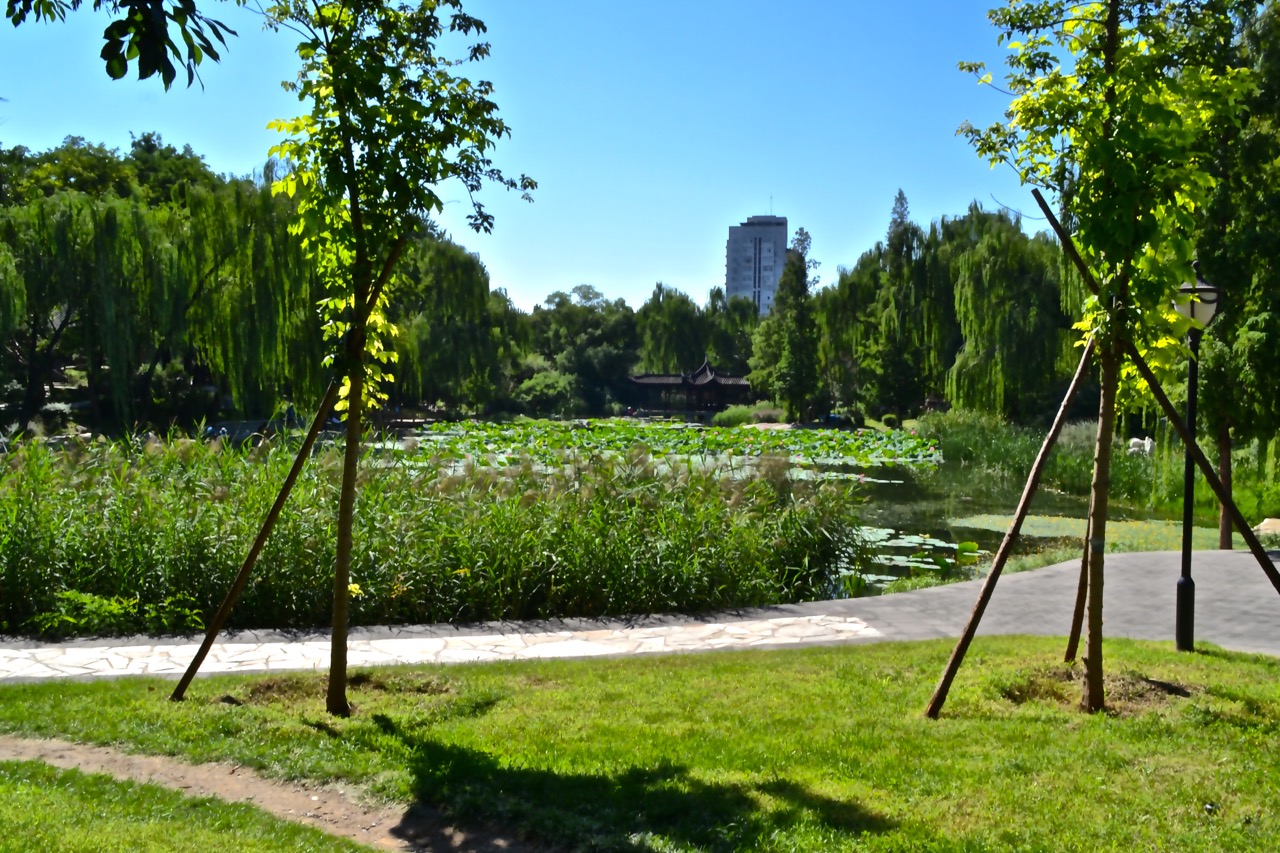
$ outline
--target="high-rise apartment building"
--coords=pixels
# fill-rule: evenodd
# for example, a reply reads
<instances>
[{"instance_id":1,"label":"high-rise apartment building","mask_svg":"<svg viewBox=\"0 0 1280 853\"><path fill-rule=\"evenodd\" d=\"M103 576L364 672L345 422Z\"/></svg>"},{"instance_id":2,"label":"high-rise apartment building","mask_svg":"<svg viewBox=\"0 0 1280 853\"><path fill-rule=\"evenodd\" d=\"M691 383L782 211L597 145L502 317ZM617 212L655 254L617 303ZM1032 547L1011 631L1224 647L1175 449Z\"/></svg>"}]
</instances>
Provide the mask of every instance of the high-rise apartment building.
<instances>
[{"instance_id":1,"label":"high-rise apartment building","mask_svg":"<svg viewBox=\"0 0 1280 853\"><path fill-rule=\"evenodd\" d=\"M751 216L742 224L730 227L726 250L726 297L743 296L753 300L762 316L767 316L772 308L777 287L786 259L788 232L786 217L771 216Z\"/></svg>"}]
</instances>

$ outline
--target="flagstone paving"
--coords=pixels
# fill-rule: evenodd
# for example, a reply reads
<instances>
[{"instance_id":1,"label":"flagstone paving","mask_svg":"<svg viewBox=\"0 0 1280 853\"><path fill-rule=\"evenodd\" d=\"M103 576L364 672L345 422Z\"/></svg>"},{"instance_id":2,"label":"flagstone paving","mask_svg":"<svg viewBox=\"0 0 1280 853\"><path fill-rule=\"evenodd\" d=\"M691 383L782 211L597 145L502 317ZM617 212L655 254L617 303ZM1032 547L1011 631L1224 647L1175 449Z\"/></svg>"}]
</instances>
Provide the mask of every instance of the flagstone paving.
<instances>
[{"instance_id":1,"label":"flagstone paving","mask_svg":"<svg viewBox=\"0 0 1280 853\"><path fill-rule=\"evenodd\" d=\"M955 637L961 632L976 599L981 580L887 596L815 602L693 617L660 616L623 619L358 628L351 630L348 646L349 665L429 664L668 653ZM1193 571L1197 583L1196 640L1237 650L1280 655L1280 597L1249 553L1206 551L1196 552ZM64 678L81 679L140 675L178 677L195 656L199 638L80 639L56 647L14 638L0 638L0 682ZM1104 593L1105 636L1172 641L1175 588L1181 559L1176 552L1108 555ZM1067 634L1080 566L1072 562L1001 578L981 625L980 634ZM327 632L230 632L215 644L201 669L201 674L325 669L330 648Z\"/></svg>"}]
</instances>

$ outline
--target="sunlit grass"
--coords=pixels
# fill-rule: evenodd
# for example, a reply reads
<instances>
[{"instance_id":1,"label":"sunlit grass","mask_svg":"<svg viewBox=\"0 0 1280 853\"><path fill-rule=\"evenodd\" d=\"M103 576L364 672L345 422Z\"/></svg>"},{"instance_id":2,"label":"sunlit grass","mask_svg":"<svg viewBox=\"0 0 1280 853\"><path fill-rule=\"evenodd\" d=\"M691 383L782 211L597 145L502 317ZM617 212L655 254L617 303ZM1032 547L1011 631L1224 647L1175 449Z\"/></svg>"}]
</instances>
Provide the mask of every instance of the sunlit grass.
<instances>
[{"instance_id":1,"label":"sunlit grass","mask_svg":"<svg viewBox=\"0 0 1280 853\"><path fill-rule=\"evenodd\" d=\"M1215 651L1178 655L1167 645L1107 641L1110 715L1087 716L1078 711L1079 675L1060 664L1061 640L981 637L972 648L941 720L929 721L921 713L951 648L951 641L586 661L552 661L368 671L352 680L353 718L333 719L324 714L322 674L197 680L186 704L167 703L168 683L143 680L0 687L0 730L110 744L200 761L229 760L284 778L344 781L395 801L437 803L458 822L483 822L557 848L689 850L1094 850L1098 849L1265 850L1280 847L1280 822L1272 800L1280 785L1280 765L1270 757L1280 728L1280 660Z\"/></svg>"},{"instance_id":2,"label":"sunlit grass","mask_svg":"<svg viewBox=\"0 0 1280 853\"><path fill-rule=\"evenodd\" d=\"M1023 538L1015 555L1006 566L1006 571L1022 571L1080 558L1087 524L1084 518L1030 515L1025 519L1021 531ZM1176 521L1111 519L1107 525L1107 551L1113 553L1130 552L1179 551L1182 546L1182 524ZM1007 530L1012 518L995 514L983 514L949 520L949 524L958 528L979 529L1000 532ZM1218 548L1218 532L1216 528L1195 527L1192 536L1192 547L1198 550L1211 550ZM1243 537L1236 533L1233 538L1234 548L1246 548ZM994 555L987 555L985 560L988 565Z\"/></svg>"}]
</instances>

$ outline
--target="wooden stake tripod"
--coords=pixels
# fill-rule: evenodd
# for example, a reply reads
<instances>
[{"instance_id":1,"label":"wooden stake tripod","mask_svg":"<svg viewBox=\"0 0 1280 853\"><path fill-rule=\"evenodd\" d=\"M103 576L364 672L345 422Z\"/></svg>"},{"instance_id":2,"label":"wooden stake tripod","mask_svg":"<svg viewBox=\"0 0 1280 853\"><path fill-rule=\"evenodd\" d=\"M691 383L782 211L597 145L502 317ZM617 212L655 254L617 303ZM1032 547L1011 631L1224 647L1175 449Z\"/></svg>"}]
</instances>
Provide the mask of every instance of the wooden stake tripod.
<instances>
[{"instance_id":1,"label":"wooden stake tripod","mask_svg":"<svg viewBox=\"0 0 1280 853\"><path fill-rule=\"evenodd\" d=\"M1010 527L997 551L992 568L981 588L978 599L926 709L926 716L936 719L945 703L949 690L968 650L1025 518L1051 451L1061 430L1070 403L1074 397L1094 348L1092 338L1087 344L1079 367L1032 468ZM1175 429L1271 583L1280 594L1280 574L1232 500L1207 459L1196 443L1193 434L1171 403L1148 364L1130 340L1122 343L1122 354L1131 361L1148 384L1159 405ZM1099 285L1080 255L1070 235L1065 231L1039 191L1033 190L1033 195L1086 284L1096 296L1100 291ZM1068 661L1074 659L1082 625L1089 572L1089 540L1094 531L1088 529L1080 582L1067 656Z\"/></svg>"}]
</instances>

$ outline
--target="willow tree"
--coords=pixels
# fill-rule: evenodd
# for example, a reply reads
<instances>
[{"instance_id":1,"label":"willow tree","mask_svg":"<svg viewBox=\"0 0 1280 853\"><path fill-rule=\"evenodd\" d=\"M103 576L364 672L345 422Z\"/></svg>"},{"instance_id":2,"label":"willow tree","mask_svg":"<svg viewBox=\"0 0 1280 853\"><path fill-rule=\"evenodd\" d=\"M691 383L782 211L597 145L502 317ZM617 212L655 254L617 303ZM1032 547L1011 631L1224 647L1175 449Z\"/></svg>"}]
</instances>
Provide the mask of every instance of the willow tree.
<instances>
[{"instance_id":1,"label":"willow tree","mask_svg":"<svg viewBox=\"0 0 1280 853\"><path fill-rule=\"evenodd\" d=\"M273 194L268 186L238 180L214 193L194 187L181 200L189 229L181 246L185 276L180 290L171 297L166 323L157 333L156 356L186 351L215 375L241 411L264 414L287 398L295 400L316 399L322 388L324 344L315 305L324 296L313 262L304 249L301 237L289 231L296 217L295 202Z\"/></svg>"},{"instance_id":2,"label":"willow tree","mask_svg":"<svg viewBox=\"0 0 1280 853\"><path fill-rule=\"evenodd\" d=\"M692 371L698 368L707 354L707 332L702 310L687 294L658 282L647 301L636 312L636 322L640 345L638 369L643 372L667 374Z\"/></svg>"},{"instance_id":3,"label":"willow tree","mask_svg":"<svg viewBox=\"0 0 1280 853\"><path fill-rule=\"evenodd\" d=\"M1045 236L1029 237L1023 233L1020 223L1003 213L985 213L975 204L966 218L974 238L958 246L949 264L953 279L955 311L963 341L947 376L947 398L958 407L998 412L1007 418L1022 419L1038 412L1046 387L1052 384L1061 348L1060 339L1069 327L1060 309L1056 246Z\"/></svg>"},{"instance_id":4,"label":"willow tree","mask_svg":"<svg viewBox=\"0 0 1280 853\"><path fill-rule=\"evenodd\" d=\"M5 247L7 273L0 275L0 286L6 291L0 299L12 334L5 334L6 347L5 360L23 388L19 422L23 424L38 411L44 400L49 355L71 321L72 314L64 307L79 297L72 261L89 241L70 196L65 195L31 204L0 209L0 241Z\"/></svg>"},{"instance_id":5,"label":"willow tree","mask_svg":"<svg viewBox=\"0 0 1280 853\"><path fill-rule=\"evenodd\" d=\"M132 378L163 304L177 288L183 275L175 244L183 238L182 213L168 208L154 209L133 200L63 192L5 210L0 220L0 240L8 243L15 258L18 286L23 290L27 316L20 332L25 389L20 422L35 418L44 402L47 385L56 369L71 362L84 365L92 402L106 398L117 424L129 424L133 411Z\"/></svg>"},{"instance_id":6,"label":"willow tree","mask_svg":"<svg viewBox=\"0 0 1280 853\"><path fill-rule=\"evenodd\" d=\"M1183 333L1170 309L1180 283L1191 278L1197 210L1207 201L1215 182L1210 166L1220 122L1235 120L1241 96L1251 87L1247 71L1222 68L1212 61L1211 46L1232 33L1232 13L1251 5L1241 0L1214 0L1210 2L1123 0L1081 4L1058 0L1011 0L988 15L1009 47L1007 86L1014 96L1003 121L981 130L968 126L961 128L983 157L1015 167L1024 183L1061 193L1072 174L1070 202L1075 241L1099 289L1087 303L1078 327L1095 336L1101 372L1101 400L1095 446L1090 515L1086 676L1082 705L1089 712L1103 709L1102 602L1110 462L1123 353L1128 341L1150 354L1149 361L1167 364ZM980 63L962 63L961 67L991 80Z\"/></svg>"},{"instance_id":7,"label":"willow tree","mask_svg":"<svg viewBox=\"0 0 1280 853\"><path fill-rule=\"evenodd\" d=\"M5 245L8 271L0 275L0 326L11 327L2 368L24 388L18 422L25 424L40 411L55 372L71 364L84 369L96 426L128 426L148 416L152 381L160 366L176 359L207 368L243 411L271 411L287 386L300 395L314 392L318 382L319 324L314 312L317 295L310 260L302 255L299 239L289 233L291 205L264 187L239 182L214 189L192 187L171 202L153 205L138 197L122 198L61 191L0 210L0 244ZM100 401L106 401L108 411L96 411Z\"/></svg>"},{"instance_id":8,"label":"willow tree","mask_svg":"<svg viewBox=\"0 0 1280 853\"><path fill-rule=\"evenodd\" d=\"M322 304L331 359L344 379L340 407L346 411L346 442L339 510L333 592L333 635L327 706L330 714L349 714L346 692L346 648L355 492L365 404L378 400L380 380L393 353L388 338L393 331L381 313L386 286L405 247L427 217L443 207L437 191L444 182L455 180L471 195L487 182L528 191L536 186L530 178L508 179L492 163L489 152L495 140L507 134L487 82L473 82L452 72L459 62L437 52L437 42L446 31L466 39L486 32L483 22L462 12L461 0L422 0L417 5L369 0L294 0L268 8L268 21L301 34L297 51L303 65L296 82L289 85L311 110L300 118L272 123L290 137L272 151L293 167L276 185L279 191L299 197L299 227L328 294ZM493 218L472 195L471 227L491 231ZM489 55L488 43L473 43L465 57L473 62Z\"/></svg>"},{"instance_id":9,"label":"willow tree","mask_svg":"<svg viewBox=\"0 0 1280 853\"><path fill-rule=\"evenodd\" d=\"M759 324L758 309L750 298L743 296L726 297L723 287L718 286L711 289L703 315L705 320L707 356L716 367L734 375L743 375L747 372L754 329Z\"/></svg>"},{"instance_id":10,"label":"willow tree","mask_svg":"<svg viewBox=\"0 0 1280 853\"><path fill-rule=\"evenodd\" d=\"M487 404L493 395L493 375L498 355L492 338L489 311L489 276L478 256L447 240L430 238L413 241L400 265L400 273L390 293L388 316L401 332L396 339L398 381L394 392L400 401Z\"/></svg>"}]
</instances>

